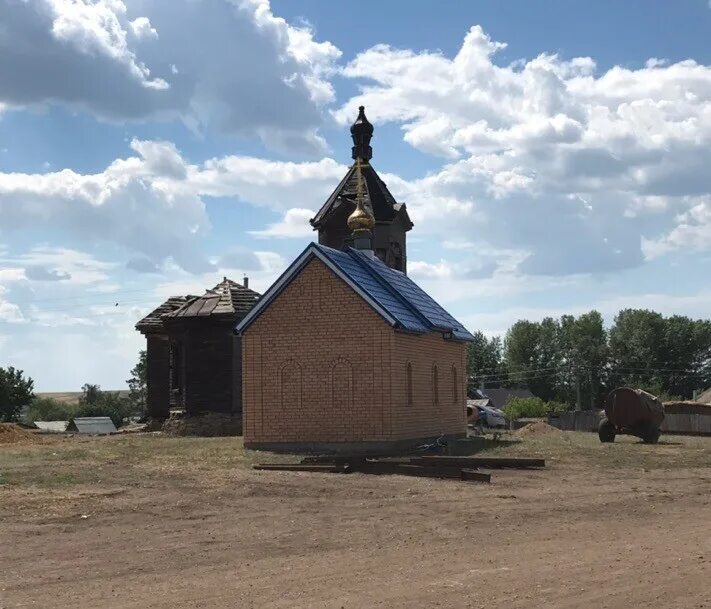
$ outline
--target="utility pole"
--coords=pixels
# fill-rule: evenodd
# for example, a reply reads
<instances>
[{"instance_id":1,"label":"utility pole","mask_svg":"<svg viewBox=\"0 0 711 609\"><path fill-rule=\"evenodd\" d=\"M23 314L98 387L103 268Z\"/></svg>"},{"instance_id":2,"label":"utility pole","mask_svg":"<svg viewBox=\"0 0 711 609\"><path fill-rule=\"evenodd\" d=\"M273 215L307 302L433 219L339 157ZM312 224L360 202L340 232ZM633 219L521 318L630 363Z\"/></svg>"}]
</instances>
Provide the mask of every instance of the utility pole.
<instances>
[{"instance_id":1,"label":"utility pole","mask_svg":"<svg viewBox=\"0 0 711 609\"><path fill-rule=\"evenodd\" d=\"M575 382L576 386L576 410L578 411L582 410L581 397L581 388L579 371L576 370Z\"/></svg>"},{"instance_id":2,"label":"utility pole","mask_svg":"<svg viewBox=\"0 0 711 609\"><path fill-rule=\"evenodd\" d=\"M589 372L590 399L590 410L595 410L595 400L596 394L592 367Z\"/></svg>"}]
</instances>

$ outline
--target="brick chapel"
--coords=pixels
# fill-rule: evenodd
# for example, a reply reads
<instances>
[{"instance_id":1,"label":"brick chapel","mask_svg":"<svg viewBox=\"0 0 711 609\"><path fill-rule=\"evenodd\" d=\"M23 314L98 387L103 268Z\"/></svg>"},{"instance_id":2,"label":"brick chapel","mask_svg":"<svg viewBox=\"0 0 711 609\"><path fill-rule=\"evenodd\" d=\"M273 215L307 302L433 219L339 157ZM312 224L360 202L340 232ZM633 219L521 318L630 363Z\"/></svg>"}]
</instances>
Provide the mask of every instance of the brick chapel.
<instances>
[{"instance_id":1,"label":"brick chapel","mask_svg":"<svg viewBox=\"0 0 711 609\"><path fill-rule=\"evenodd\" d=\"M466 344L473 336L406 275L406 233L413 227L404 204L397 204L370 164L372 128L362 109L352 129L354 165L311 223L319 232L319 244L311 243L237 325L237 334L242 337L243 429L245 446L258 449L291 451L316 450L397 450L438 436L461 437L466 434Z\"/></svg>"}]
</instances>

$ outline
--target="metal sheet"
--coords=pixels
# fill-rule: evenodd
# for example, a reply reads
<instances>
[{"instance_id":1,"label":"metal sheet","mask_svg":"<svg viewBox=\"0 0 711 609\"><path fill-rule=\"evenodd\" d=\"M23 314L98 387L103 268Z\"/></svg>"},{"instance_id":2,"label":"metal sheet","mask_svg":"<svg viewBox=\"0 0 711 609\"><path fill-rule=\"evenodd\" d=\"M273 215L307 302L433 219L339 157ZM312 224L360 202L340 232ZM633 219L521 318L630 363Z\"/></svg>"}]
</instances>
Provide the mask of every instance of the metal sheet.
<instances>
[{"instance_id":1,"label":"metal sheet","mask_svg":"<svg viewBox=\"0 0 711 609\"><path fill-rule=\"evenodd\" d=\"M89 434L108 434L117 432L115 425L109 417L76 417L72 422L68 429L70 431L74 431L78 433Z\"/></svg>"}]
</instances>

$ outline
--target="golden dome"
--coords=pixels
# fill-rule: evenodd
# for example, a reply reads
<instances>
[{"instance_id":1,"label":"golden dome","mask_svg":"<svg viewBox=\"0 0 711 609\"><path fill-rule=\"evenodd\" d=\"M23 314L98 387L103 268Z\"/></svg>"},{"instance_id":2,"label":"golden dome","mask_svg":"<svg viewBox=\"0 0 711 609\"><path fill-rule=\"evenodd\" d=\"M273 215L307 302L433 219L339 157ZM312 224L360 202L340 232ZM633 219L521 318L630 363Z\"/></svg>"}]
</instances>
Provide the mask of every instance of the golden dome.
<instances>
[{"instance_id":1,"label":"golden dome","mask_svg":"<svg viewBox=\"0 0 711 609\"><path fill-rule=\"evenodd\" d=\"M363 201L363 188L361 166L361 158L356 158L357 172L357 189L356 208L352 214L347 218L347 225L352 232L372 230L375 225L375 219L372 213Z\"/></svg>"},{"instance_id":2,"label":"golden dome","mask_svg":"<svg viewBox=\"0 0 711 609\"><path fill-rule=\"evenodd\" d=\"M351 231L372 230L375 224L375 219L368 209L363 203L362 200L359 200L353 213L347 218L347 224Z\"/></svg>"}]
</instances>

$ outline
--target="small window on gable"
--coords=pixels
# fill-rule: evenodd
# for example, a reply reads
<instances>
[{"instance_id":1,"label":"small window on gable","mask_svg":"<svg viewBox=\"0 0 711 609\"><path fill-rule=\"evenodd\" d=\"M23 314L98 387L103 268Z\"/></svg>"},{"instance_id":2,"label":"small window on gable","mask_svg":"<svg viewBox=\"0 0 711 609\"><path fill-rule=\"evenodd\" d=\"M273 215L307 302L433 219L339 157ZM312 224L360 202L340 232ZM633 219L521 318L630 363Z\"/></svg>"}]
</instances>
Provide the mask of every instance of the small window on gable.
<instances>
[{"instance_id":1,"label":"small window on gable","mask_svg":"<svg viewBox=\"0 0 711 609\"><path fill-rule=\"evenodd\" d=\"M457 368L453 364L452 369L452 378L453 386L452 384L453 399L453 403L458 403L459 398L458 379Z\"/></svg>"},{"instance_id":2,"label":"small window on gable","mask_svg":"<svg viewBox=\"0 0 711 609\"><path fill-rule=\"evenodd\" d=\"M435 363L432 368L432 382L433 402L435 405L439 405L439 384L438 371L438 367Z\"/></svg>"},{"instance_id":3,"label":"small window on gable","mask_svg":"<svg viewBox=\"0 0 711 609\"><path fill-rule=\"evenodd\" d=\"M413 374L412 363L408 362L407 365L407 380L406 378L407 386L407 404L408 406L412 405L414 400L413 391Z\"/></svg>"}]
</instances>

